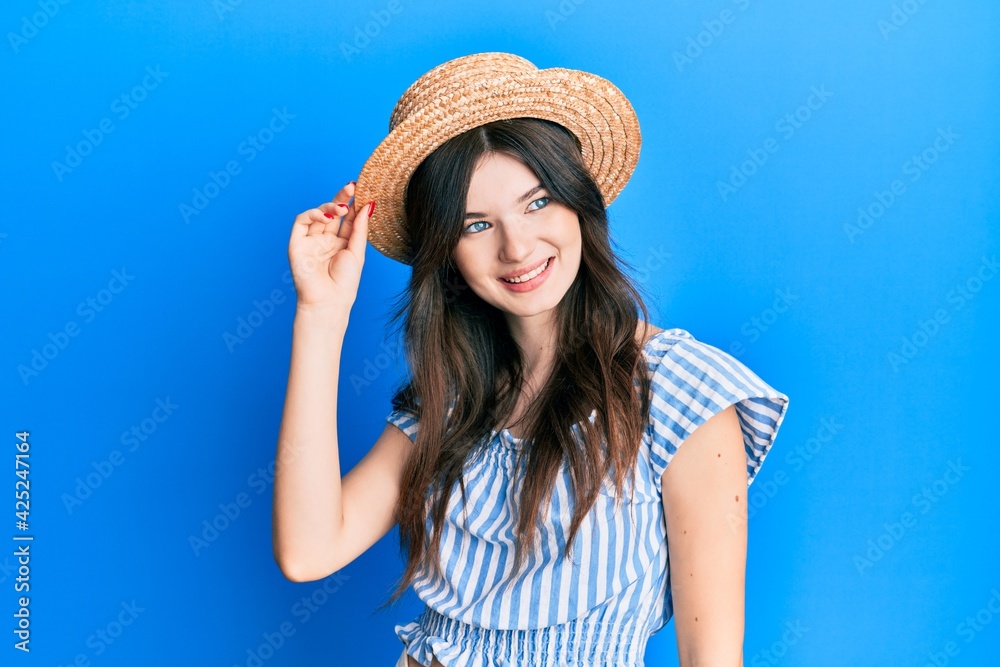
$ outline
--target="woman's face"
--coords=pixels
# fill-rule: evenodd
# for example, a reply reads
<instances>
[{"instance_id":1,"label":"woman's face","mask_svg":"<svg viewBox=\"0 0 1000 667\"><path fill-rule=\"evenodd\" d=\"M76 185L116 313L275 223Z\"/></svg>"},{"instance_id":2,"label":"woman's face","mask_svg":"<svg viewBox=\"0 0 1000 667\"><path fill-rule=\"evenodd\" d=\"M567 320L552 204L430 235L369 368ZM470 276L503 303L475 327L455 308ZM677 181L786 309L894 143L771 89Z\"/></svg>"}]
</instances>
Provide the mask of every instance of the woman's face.
<instances>
[{"instance_id":1,"label":"woman's face","mask_svg":"<svg viewBox=\"0 0 1000 667\"><path fill-rule=\"evenodd\" d=\"M572 210L553 201L533 172L518 160L499 153L487 153L481 158L471 179L462 234L454 252L455 264L470 288L482 299L509 315L523 318L552 313L575 279L581 263L582 240L578 215ZM504 279L519 276L519 284Z\"/></svg>"}]
</instances>

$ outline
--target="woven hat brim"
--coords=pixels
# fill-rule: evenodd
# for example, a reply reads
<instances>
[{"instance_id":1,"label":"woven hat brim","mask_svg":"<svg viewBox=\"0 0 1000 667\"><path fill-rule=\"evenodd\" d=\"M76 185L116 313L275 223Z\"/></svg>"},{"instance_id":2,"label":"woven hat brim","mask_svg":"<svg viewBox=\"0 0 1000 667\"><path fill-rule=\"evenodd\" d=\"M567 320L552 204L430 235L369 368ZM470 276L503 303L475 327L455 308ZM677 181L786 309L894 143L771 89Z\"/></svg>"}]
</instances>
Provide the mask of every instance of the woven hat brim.
<instances>
[{"instance_id":1,"label":"woven hat brim","mask_svg":"<svg viewBox=\"0 0 1000 667\"><path fill-rule=\"evenodd\" d=\"M447 140L477 126L498 120L529 116L546 119L561 124L574 133L580 141L583 159L608 205L617 197L633 173L639 157L641 136L635 111L623 93L607 79L586 72L562 68L548 68L513 77L497 88L469 90L458 99L443 99L414 112L395 127L375 149L362 168L355 187L355 207L357 211L374 198L378 207L369 226L368 239L373 246L388 257L409 265L408 251L410 240L404 231L403 203L407 184L412 173L422 161Z\"/></svg>"}]
</instances>

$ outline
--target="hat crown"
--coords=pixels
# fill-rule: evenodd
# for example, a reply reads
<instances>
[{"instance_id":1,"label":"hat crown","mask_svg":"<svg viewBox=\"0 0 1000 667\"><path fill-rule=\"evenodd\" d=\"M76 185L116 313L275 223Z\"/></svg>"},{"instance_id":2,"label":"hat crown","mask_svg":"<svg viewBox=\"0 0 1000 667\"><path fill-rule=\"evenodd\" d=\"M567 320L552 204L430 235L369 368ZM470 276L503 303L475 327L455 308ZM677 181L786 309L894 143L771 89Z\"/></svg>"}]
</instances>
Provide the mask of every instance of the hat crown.
<instances>
[{"instance_id":1,"label":"hat crown","mask_svg":"<svg viewBox=\"0 0 1000 667\"><path fill-rule=\"evenodd\" d=\"M448 140L481 125L517 118L536 118L559 124L574 134L584 163L608 206L628 181L636 165L642 140L635 111L623 93L612 82L585 71L556 67L541 69L519 55L502 52L487 52L458 57L433 68L411 84L397 102L390 117L388 136L374 149L359 173L354 195L355 211L372 199L379 201L378 214L369 222L368 239L382 254L408 265L414 260L405 208L409 180L419 165Z\"/></svg>"},{"instance_id":2,"label":"hat crown","mask_svg":"<svg viewBox=\"0 0 1000 667\"><path fill-rule=\"evenodd\" d=\"M396 104L390 118L389 128L390 132L400 123L418 111L429 108L438 100L446 99L456 102L460 101L464 92L476 88L495 90L511 79L525 74L538 71L538 67L526 59L515 54L499 52L487 52L464 56L442 63L424 74L408 87Z\"/></svg>"}]
</instances>

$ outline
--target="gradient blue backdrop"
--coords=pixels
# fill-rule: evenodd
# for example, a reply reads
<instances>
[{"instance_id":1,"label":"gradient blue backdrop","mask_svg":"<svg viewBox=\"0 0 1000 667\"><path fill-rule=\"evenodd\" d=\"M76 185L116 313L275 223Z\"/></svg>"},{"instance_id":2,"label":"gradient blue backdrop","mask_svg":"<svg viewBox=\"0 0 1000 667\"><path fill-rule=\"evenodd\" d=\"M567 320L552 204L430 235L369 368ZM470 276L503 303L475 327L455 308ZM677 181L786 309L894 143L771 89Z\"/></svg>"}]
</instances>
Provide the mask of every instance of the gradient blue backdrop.
<instances>
[{"instance_id":1,"label":"gradient blue backdrop","mask_svg":"<svg viewBox=\"0 0 1000 667\"><path fill-rule=\"evenodd\" d=\"M615 240L649 294L656 325L680 328L735 355L792 400L789 415L751 493L745 657L747 665L987 665L1000 655L1000 575L994 495L1000 460L997 431L998 221L998 5L985 0L624 2L587 1L279 3L15 0L0 10L4 96L0 258L4 264L2 526L0 606L3 665L251 665L270 634L290 633L260 665L390 665L401 651L392 626L412 620L421 607L412 592L390 612L374 613L401 571L395 531L325 582L295 584L283 579L271 556L271 475L288 369L295 292L288 279L287 240L294 215L329 198L359 170L385 132L393 104L414 78L447 59L479 51L512 50L539 65L585 69L614 81L635 103L644 139L638 170L610 211ZM386 312L410 270L370 248L345 345L339 406L342 467L349 471L380 433L402 365L397 342L385 340ZM30 656L14 649L17 571L14 493L15 432L30 431ZM650 640L647 665L677 665L672 623Z\"/></svg>"}]
</instances>

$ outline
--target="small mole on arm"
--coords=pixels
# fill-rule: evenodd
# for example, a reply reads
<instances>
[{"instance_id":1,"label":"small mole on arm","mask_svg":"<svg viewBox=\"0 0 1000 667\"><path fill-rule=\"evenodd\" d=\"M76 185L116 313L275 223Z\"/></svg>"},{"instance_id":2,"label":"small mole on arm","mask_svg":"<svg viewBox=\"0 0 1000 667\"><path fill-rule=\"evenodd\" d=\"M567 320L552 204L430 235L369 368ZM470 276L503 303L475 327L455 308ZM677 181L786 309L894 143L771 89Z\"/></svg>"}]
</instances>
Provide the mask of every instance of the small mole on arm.
<instances>
[{"instance_id":1,"label":"small mole on arm","mask_svg":"<svg viewBox=\"0 0 1000 667\"><path fill-rule=\"evenodd\" d=\"M736 502L739 502L739 495L736 495L735 498Z\"/></svg>"},{"instance_id":2,"label":"small mole on arm","mask_svg":"<svg viewBox=\"0 0 1000 667\"><path fill-rule=\"evenodd\" d=\"M695 621L697 622L698 621L698 617L695 617Z\"/></svg>"}]
</instances>

